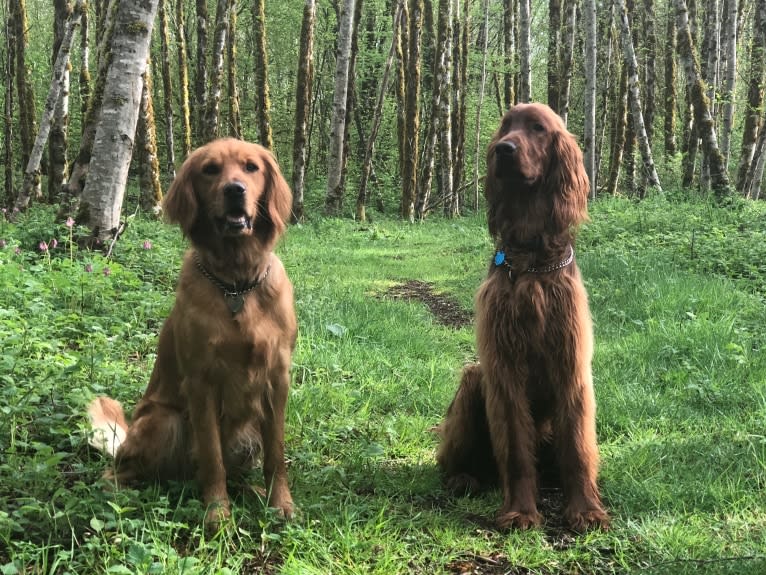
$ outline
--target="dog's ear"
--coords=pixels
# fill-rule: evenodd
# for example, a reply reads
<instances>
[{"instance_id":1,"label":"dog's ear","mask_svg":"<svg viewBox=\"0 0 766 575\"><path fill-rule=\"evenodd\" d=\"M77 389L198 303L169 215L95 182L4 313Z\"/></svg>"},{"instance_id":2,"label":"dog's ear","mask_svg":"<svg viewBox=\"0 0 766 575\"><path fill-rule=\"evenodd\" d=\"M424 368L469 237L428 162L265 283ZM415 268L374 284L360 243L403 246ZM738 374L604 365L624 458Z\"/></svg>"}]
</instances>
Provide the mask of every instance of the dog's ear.
<instances>
[{"instance_id":1,"label":"dog's ear","mask_svg":"<svg viewBox=\"0 0 766 575\"><path fill-rule=\"evenodd\" d=\"M259 221L256 228L261 240L264 244L272 244L283 233L291 213L292 203L292 195L289 185L282 174L278 164L272 153L265 149L261 150L266 168L265 179L266 188L259 202Z\"/></svg>"},{"instance_id":2,"label":"dog's ear","mask_svg":"<svg viewBox=\"0 0 766 575\"><path fill-rule=\"evenodd\" d=\"M164 199L163 206L164 215L167 221L179 224L184 234L189 235L198 215L198 203L193 184L193 177L198 161L198 154L192 153L185 161L177 173Z\"/></svg>"},{"instance_id":3,"label":"dog's ear","mask_svg":"<svg viewBox=\"0 0 766 575\"><path fill-rule=\"evenodd\" d=\"M587 212L588 197L590 190L589 179L584 166L582 153L574 136L565 130L553 133L552 150L546 183L554 199L554 218L561 229L575 226L588 219Z\"/></svg>"}]
</instances>

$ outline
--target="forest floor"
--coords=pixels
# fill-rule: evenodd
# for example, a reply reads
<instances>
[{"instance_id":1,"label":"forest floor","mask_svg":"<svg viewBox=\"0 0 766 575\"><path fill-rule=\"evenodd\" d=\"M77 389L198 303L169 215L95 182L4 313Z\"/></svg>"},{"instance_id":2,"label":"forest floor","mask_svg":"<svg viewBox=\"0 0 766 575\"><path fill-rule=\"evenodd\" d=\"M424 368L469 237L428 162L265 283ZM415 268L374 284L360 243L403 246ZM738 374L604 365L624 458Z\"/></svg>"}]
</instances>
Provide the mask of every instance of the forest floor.
<instances>
[{"instance_id":1,"label":"forest floor","mask_svg":"<svg viewBox=\"0 0 766 575\"><path fill-rule=\"evenodd\" d=\"M297 517L287 523L272 515L253 486L263 485L260 472L231 487L233 525L210 538L200 526L204 511L194 482L111 489L99 478L110 461L88 446L85 406L96 394L108 394L133 407L143 391L154 360L158 331L170 309L185 242L176 228L135 216L109 258L76 249L67 226L53 224L53 211L39 206L15 223L0 222L0 529L0 575L128 573L421 574L766 574L766 206L738 201L726 208L668 195L636 202L618 198L599 199L590 206L591 220L578 232L577 259L588 289L596 339L593 366L601 457L600 487L613 522L610 530L573 534L562 524L562 493L545 489L539 496L544 525L524 532L498 530L492 519L502 500L496 490L473 497L455 497L444 491L434 457L438 439L434 432L454 394L462 365L476 360L472 318L473 295L485 274L493 250L482 214L449 221L438 217L413 225L376 215L375 223L319 218L290 228L277 250L294 285L299 324L287 418L286 452Z\"/></svg>"}]
</instances>

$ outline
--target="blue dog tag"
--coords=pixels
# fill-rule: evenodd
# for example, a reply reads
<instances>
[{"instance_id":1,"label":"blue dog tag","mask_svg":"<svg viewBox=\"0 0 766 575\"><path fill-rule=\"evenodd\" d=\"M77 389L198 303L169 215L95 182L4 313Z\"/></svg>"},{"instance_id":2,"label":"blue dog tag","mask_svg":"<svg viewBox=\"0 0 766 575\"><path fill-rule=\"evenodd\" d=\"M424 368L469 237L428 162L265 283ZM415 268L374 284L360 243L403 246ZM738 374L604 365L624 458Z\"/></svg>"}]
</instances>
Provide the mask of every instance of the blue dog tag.
<instances>
[{"instance_id":1,"label":"blue dog tag","mask_svg":"<svg viewBox=\"0 0 766 575\"><path fill-rule=\"evenodd\" d=\"M495 266L499 266L503 264L506 260L505 256L504 251L500 250L498 251L497 251L494 257L494 262Z\"/></svg>"}]
</instances>

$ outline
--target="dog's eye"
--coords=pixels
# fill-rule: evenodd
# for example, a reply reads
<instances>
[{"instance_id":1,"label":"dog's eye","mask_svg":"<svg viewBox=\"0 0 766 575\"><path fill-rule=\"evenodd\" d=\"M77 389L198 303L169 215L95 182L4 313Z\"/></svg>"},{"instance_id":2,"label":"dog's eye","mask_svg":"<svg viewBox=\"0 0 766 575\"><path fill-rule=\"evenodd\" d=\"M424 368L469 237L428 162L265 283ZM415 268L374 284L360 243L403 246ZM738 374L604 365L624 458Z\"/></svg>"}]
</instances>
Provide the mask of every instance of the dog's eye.
<instances>
[{"instance_id":1,"label":"dog's eye","mask_svg":"<svg viewBox=\"0 0 766 575\"><path fill-rule=\"evenodd\" d=\"M245 166L245 170L250 173L255 172L259 170L259 168L254 162L250 161L248 161Z\"/></svg>"},{"instance_id":2,"label":"dog's eye","mask_svg":"<svg viewBox=\"0 0 766 575\"><path fill-rule=\"evenodd\" d=\"M221 169L219 165L215 163L209 163L203 166L202 172L207 175L216 175L220 173Z\"/></svg>"},{"instance_id":3,"label":"dog's eye","mask_svg":"<svg viewBox=\"0 0 766 575\"><path fill-rule=\"evenodd\" d=\"M538 132L543 132L545 131L545 127L540 123L536 122L532 124L532 127L533 131Z\"/></svg>"}]
</instances>

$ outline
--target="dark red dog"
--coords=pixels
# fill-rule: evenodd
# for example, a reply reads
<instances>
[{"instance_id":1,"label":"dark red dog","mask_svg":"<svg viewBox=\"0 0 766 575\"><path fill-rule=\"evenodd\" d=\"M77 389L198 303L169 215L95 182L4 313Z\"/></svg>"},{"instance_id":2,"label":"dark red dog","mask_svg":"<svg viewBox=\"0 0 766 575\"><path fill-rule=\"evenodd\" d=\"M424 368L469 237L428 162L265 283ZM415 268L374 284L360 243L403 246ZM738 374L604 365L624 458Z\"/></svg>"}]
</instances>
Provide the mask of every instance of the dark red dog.
<instances>
[{"instance_id":1,"label":"dark red dog","mask_svg":"<svg viewBox=\"0 0 766 575\"><path fill-rule=\"evenodd\" d=\"M597 485L598 455L595 421L596 408L591 373L593 338L587 295L573 254L574 230L587 216L588 181L580 149L558 115L543 104L521 104L506 113L488 148L486 190L489 230L498 248L487 275L476 296L476 329L479 363L465 368L461 384L442 425L438 460L450 488L463 491L499 482L504 498L496 520L500 527L529 528L542 522L537 509L538 459L546 450L552 451L566 499L565 520L575 530L608 525L608 517L602 505Z\"/></svg>"}]
</instances>

